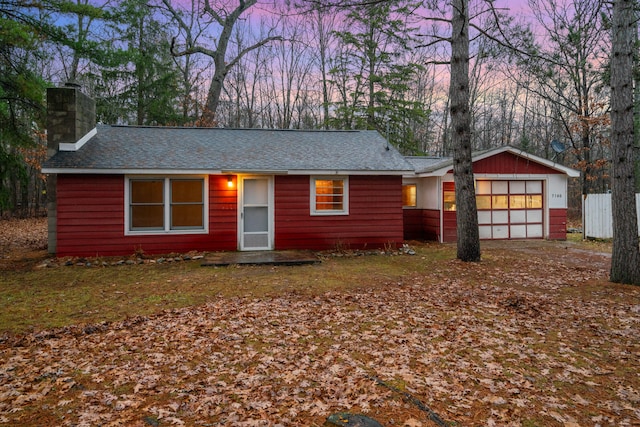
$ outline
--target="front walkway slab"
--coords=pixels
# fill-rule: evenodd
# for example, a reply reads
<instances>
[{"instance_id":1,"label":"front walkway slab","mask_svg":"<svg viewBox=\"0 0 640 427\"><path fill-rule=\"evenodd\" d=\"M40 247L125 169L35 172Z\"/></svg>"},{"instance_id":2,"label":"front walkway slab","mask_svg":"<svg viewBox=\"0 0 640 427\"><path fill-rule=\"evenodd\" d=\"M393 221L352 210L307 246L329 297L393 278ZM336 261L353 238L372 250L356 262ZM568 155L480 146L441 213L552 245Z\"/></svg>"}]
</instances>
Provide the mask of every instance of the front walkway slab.
<instances>
[{"instance_id":1,"label":"front walkway slab","mask_svg":"<svg viewBox=\"0 0 640 427\"><path fill-rule=\"evenodd\" d=\"M320 263L320 259L315 256L315 254L309 251L248 251L246 252L220 252L207 255L202 262L201 266L217 266L240 265L304 265Z\"/></svg>"}]
</instances>

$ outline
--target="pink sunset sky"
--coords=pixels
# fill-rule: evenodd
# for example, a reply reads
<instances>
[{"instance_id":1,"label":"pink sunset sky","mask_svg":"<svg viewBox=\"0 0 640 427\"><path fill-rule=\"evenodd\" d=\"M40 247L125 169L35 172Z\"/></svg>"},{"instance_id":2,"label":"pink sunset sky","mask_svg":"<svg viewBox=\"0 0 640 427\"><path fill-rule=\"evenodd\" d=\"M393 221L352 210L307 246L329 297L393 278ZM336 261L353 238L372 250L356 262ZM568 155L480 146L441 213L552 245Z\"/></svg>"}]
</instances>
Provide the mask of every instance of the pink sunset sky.
<instances>
[{"instance_id":1,"label":"pink sunset sky","mask_svg":"<svg viewBox=\"0 0 640 427\"><path fill-rule=\"evenodd\" d=\"M499 8L509 9L511 15L525 17L530 15L530 9L528 5L528 0L496 0L492 2ZM258 4L264 9L268 9L269 5L282 5L286 3L290 4L295 2L288 0L259 0ZM217 5L226 5L230 8L234 7L238 4L238 0L210 0L211 5L214 7ZM171 3L177 5L187 8L191 7L192 0L172 0ZM562 4L568 3L572 0L556 0L557 3ZM446 0L441 1L441 3L445 3Z\"/></svg>"}]
</instances>

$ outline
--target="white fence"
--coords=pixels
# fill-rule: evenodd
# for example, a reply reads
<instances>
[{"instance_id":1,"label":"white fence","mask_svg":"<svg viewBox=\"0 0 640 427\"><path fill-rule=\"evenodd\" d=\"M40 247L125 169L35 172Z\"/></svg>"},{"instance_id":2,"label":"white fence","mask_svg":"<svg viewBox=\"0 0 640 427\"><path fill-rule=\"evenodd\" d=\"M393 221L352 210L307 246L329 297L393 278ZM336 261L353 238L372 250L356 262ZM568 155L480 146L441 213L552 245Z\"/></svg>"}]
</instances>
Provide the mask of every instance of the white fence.
<instances>
[{"instance_id":1,"label":"white fence","mask_svg":"<svg viewBox=\"0 0 640 427\"><path fill-rule=\"evenodd\" d=\"M589 194L583 201L583 229L585 238L592 238L609 239L613 237L612 216L612 211L611 194ZM640 194L636 194L636 210L640 213ZM638 216L638 226L640 230L640 214Z\"/></svg>"}]
</instances>

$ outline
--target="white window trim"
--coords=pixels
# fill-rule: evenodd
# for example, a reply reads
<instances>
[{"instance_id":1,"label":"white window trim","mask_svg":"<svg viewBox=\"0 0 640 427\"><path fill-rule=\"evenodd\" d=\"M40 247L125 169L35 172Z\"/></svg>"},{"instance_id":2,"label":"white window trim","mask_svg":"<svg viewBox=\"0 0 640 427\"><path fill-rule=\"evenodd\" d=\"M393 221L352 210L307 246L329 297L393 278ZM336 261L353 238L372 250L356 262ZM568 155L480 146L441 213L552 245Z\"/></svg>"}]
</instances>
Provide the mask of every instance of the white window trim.
<instances>
[{"instance_id":1,"label":"white window trim","mask_svg":"<svg viewBox=\"0 0 640 427\"><path fill-rule=\"evenodd\" d=\"M125 176L124 201L124 208L125 228L124 232L125 236L154 235L160 235L173 234L177 235L200 234L208 234L209 218L209 180L207 176L182 175L170 176L145 176ZM130 180L144 180L146 179L151 180L163 180L164 202L164 228L152 230L131 230L130 205ZM185 229L171 229L171 190L170 181L175 179L201 179L203 182L203 228Z\"/></svg>"},{"instance_id":2,"label":"white window trim","mask_svg":"<svg viewBox=\"0 0 640 427\"><path fill-rule=\"evenodd\" d=\"M310 215L315 216L326 216L349 215L349 176L337 176L333 175L331 176L311 176L310 181ZM316 210L316 180L343 180L343 210Z\"/></svg>"}]
</instances>

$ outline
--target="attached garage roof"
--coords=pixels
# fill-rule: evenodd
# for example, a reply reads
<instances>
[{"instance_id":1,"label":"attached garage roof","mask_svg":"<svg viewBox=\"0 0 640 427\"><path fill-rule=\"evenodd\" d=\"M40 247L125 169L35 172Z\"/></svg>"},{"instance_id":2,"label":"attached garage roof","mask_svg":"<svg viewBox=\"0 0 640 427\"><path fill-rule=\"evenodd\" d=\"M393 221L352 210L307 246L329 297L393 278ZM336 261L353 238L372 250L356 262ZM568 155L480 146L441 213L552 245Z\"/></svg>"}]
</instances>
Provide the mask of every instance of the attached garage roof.
<instances>
[{"instance_id":1,"label":"attached garage roof","mask_svg":"<svg viewBox=\"0 0 640 427\"><path fill-rule=\"evenodd\" d=\"M413 173L413 166L376 131L334 131L202 128L125 126L98 125L96 129L74 144L60 144L60 150L42 166L44 173L257 173L353 173L400 174Z\"/></svg>"},{"instance_id":2,"label":"attached garage roof","mask_svg":"<svg viewBox=\"0 0 640 427\"><path fill-rule=\"evenodd\" d=\"M472 161L475 162L503 153L509 153L527 160L544 166L558 172L563 173L570 177L580 177L580 172L557 163L526 152L522 150L509 146L505 146L496 148L472 153ZM453 157L406 157L407 161L412 164L415 170L415 174L422 177L433 176L443 176L451 171L453 167Z\"/></svg>"}]
</instances>

